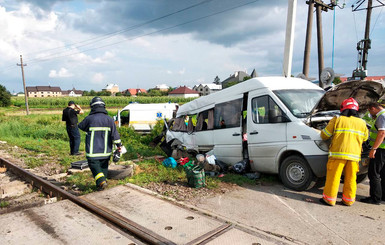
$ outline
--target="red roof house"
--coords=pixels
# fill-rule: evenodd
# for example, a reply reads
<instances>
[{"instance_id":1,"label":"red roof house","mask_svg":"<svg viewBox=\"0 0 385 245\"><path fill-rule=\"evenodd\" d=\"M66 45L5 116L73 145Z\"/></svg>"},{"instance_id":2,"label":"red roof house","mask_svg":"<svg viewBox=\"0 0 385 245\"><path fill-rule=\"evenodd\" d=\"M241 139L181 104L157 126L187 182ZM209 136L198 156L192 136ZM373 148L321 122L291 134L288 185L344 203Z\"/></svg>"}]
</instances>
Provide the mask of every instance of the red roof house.
<instances>
[{"instance_id":1,"label":"red roof house","mask_svg":"<svg viewBox=\"0 0 385 245\"><path fill-rule=\"evenodd\" d=\"M182 86L178 88L168 93L170 94L167 94L171 97L181 97L188 98L195 97L199 97L199 92L196 91L189 88L185 86Z\"/></svg>"}]
</instances>

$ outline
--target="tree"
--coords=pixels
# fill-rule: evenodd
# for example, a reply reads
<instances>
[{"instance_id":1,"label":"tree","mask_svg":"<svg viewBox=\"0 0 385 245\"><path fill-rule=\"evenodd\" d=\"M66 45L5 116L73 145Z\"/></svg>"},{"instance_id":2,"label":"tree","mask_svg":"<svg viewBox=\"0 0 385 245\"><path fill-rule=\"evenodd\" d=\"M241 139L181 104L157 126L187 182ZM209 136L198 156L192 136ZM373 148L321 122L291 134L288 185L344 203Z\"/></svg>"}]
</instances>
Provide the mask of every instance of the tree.
<instances>
[{"instance_id":1,"label":"tree","mask_svg":"<svg viewBox=\"0 0 385 245\"><path fill-rule=\"evenodd\" d=\"M244 81L248 80L252 78L251 76L246 76L243 78L243 82Z\"/></svg>"},{"instance_id":2,"label":"tree","mask_svg":"<svg viewBox=\"0 0 385 245\"><path fill-rule=\"evenodd\" d=\"M2 85L0 85L0 107L7 107L11 105L11 96L10 92L6 90L6 88Z\"/></svg>"},{"instance_id":3,"label":"tree","mask_svg":"<svg viewBox=\"0 0 385 245\"><path fill-rule=\"evenodd\" d=\"M336 76L333 81L333 84L336 85L340 84L342 82L340 78L341 77L338 77Z\"/></svg>"},{"instance_id":4,"label":"tree","mask_svg":"<svg viewBox=\"0 0 385 245\"><path fill-rule=\"evenodd\" d=\"M214 80L214 84L215 84L219 85L220 83L220 79L217 75Z\"/></svg>"},{"instance_id":5,"label":"tree","mask_svg":"<svg viewBox=\"0 0 385 245\"><path fill-rule=\"evenodd\" d=\"M236 81L231 81L233 82L229 82L225 85L225 89L226 88L230 87L237 84L239 83Z\"/></svg>"}]
</instances>

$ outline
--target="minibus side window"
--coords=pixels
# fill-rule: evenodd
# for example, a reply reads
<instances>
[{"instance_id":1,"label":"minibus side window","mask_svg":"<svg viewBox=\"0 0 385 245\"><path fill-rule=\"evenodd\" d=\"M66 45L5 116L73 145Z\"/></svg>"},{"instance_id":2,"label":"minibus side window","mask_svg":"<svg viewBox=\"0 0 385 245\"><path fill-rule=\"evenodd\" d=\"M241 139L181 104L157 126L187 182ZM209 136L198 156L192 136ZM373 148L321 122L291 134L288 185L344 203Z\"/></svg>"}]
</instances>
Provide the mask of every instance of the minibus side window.
<instances>
[{"instance_id":1,"label":"minibus side window","mask_svg":"<svg viewBox=\"0 0 385 245\"><path fill-rule=\"evenodd\" d=\"M239 99L235 100L219 104L216 104L214 110L214 128L217 129L225 128L240 127L241 118L242 106L242 99Z\"/></svg>"},{"instance_id":2,"label":"minibus side window","mask_svg":"<svg viewBox=\"0 0 385 245\"><path fill-rule=\"evenodd\" d=\"M202 131L214 129L213 128L214 123L213 112L215 110L211 109L199 113L197 117L196 130L197 131Z\"/></svg>"},{"instance_id":3,"label":"minibus side window","mask_svg":"<svg viewBox=\"0 0 385 245\"><path fill-rule=\"evenodd\" d=\"M172 131L181 132L187 132L187 126L185 122L185 118L183 115L182 117L176 118L174 119L173 128L172 126Z\"/></svg>"},{"instance_id":4,"label":"minibus side window","mask_svg":"<svg viewBox=\"0 0 385 245\"><path fill-rule=\"evenodd\" d=\"M258 124L269 123L278 123L283 122L283 116L282 118L283 113L282 111L272 98L266 95L261 97L253 98L252 101L252 116L253 122Z\"/></svg>"}]
</instances>

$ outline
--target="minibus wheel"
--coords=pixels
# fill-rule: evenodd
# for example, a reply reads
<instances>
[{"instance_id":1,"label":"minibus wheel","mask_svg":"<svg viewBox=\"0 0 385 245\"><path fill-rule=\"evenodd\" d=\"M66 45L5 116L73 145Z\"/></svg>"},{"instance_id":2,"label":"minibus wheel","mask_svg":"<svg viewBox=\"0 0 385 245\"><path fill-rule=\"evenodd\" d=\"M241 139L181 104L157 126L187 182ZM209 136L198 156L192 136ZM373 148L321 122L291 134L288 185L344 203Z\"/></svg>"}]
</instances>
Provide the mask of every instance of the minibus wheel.
<instances>
[{"instance_id":1,"label":"minibus wheel","mask_svg":"<svg viewBox=\"0 0 385 245\"><path fill-rule=\"evenodd\" d=\"M293 155L288 157L282 162L279 173L282 183L287 187L294 190L298 191L302 191L308 189L312 183L314 176L307 162L303 157L297 155Z\"/></svg>"}]
</instances>

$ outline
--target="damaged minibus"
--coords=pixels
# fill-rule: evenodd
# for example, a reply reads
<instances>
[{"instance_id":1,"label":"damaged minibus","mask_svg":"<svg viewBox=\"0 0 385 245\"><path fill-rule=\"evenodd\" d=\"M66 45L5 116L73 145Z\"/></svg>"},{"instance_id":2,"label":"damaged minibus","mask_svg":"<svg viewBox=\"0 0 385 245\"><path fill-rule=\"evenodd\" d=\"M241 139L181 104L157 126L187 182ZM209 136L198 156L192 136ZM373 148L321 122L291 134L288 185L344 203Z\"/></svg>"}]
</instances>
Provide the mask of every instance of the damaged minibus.
<instances>
[{"instance_id":1,"label":"damaged minibus","mask_svg":"<svg viewBox=\"0 0 385 245\"><path fill-rule=\"evenodd\" d=\"M263 173L279 174L281 180L286 187L300 191L309 188L316 179L326 175L326 166L328 155L328 144L320 139L320 130L324 128L332 117L339 114L339 106L344 99L354 97L360 104L360 114L364 113L369 102L378 100L382 94L384 87L382 83L370 81L358 81L346 82L337 86L325 93L323 89L309 81L297 78L273 77L258 77L246 81L212 94L200 98L180 106L174 119L167 129L166 142L170 145L177 140L188 150L204 153L212 150L217 159L227 164L232 165L245 159L249 160L251 170ZM360 177L366 177L367 167L360 166Z\"/></svg>"}]
</instances>

